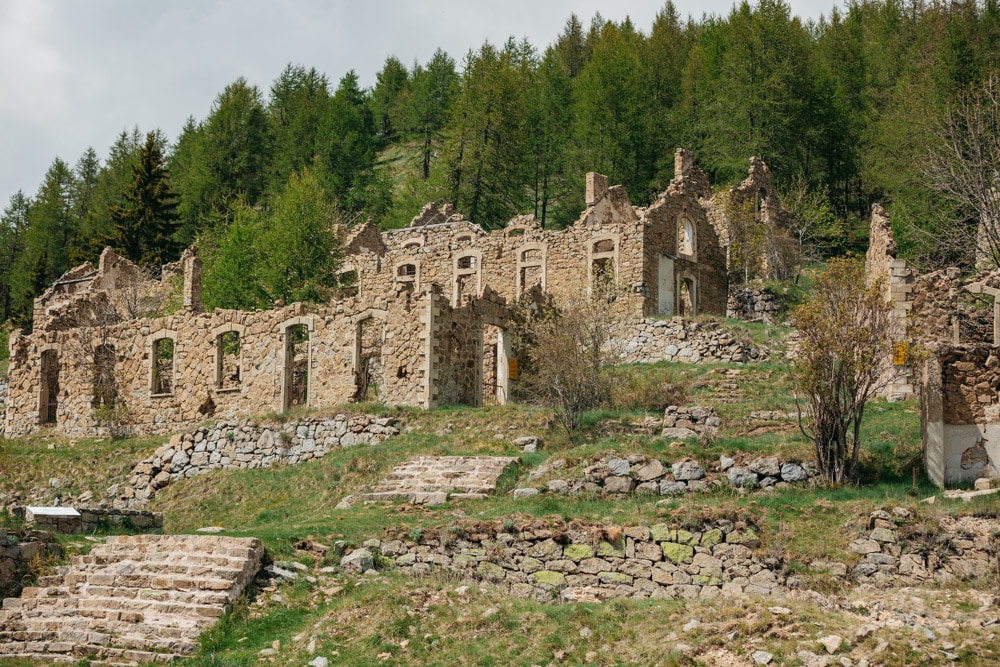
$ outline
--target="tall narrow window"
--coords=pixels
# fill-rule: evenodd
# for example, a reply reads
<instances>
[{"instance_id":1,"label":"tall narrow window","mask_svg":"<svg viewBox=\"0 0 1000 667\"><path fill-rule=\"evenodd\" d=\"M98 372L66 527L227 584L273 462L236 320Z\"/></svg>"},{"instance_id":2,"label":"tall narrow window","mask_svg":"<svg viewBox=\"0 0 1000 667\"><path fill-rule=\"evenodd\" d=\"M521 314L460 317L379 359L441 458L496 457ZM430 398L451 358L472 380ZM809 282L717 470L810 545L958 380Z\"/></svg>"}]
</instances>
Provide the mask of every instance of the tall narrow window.
<instances>
[{"instance_id":1,"label":"tall narrow window","mask_svg":"<svg viewBox=\"0 0 1000 667\"><path fill-rule=\"evenodd\" d=\"M545 290L545 255L542 247L523 248L518 255L518 273L517 278L518 282L517 289L519 294L525 293L537 285Z\"/></svg>"},{"instance_id":2,"label":"tall narrow window","mask_svg":"<svg viewBox=\"0 0 1000 667\"><path fill-rule=\"evenodd\" d=\"M480 287L480 258L476 255L469 254L456 258L455 269L455 286L453 294L455 306L460 305L465 299L478 296Z\"/></svg>"},{"instance_id":3,"label":"tall narrow window","mask_svg":"<svg viewBox=\"0 0 1000 667\"><path fill-rule=\"evenodd\" d=\"M175 345L173 339L165 337L154 340L153 346L152 365L151 393L155 395L168 395L173 393L174 365L174 357Z\"/></svg>"},{"instance_id":4,"label":"tall narrow window","mask_svg":"<svg viewBox=\"0 0 1000 667\"><path fill-rule=\"evenodd\" d=\"M93 388L92 407L96 410L111 410L117 405L117 389L115 369L115 347L109 344L101 344L94 349L93 378Z\"/></svg>"},{"instance_id":5,"label":"tall narrow window","mask_svg":"<svg viewBox=\"0 0 1000 667\"><path fill-rule=\"evenodd\" d=\"M41 380L39 390L39 421L41 425L57 423L58 405L58 399L60 387L58 351L51 349L42 351L41 358Z\"/></svg>"},{"instance_id":6,"label":"tall narrow window","mask_svg":"<svg viewBox=\"0 0 1000 667\"><path fill-rule=\"evenodd\" d=\"M309 328L304 324L289 325L285 330L285 362L284 371L285 375L284 410L300 405L306 405L308 400L310 337Z\"/></svg>"},{"instance_id":7,"label":"tall narrow window","mask_svg":"<svg viewBox=\"0 0 1000 667\"><path fill-rule=\"evenodd\" d=\"M217 338L217 388L222 390L237 389L241 386L241 340L239 331L227 331L220 334Z\"/></svg>"},{"instance_id":8,"label":"tall narrow window","mask_svg":"<svg viewBox=\"0 0 1000 667\"><path fill-rule=\"evenodd\" d=\"M687 217L678 220L677 231L677 250L678 254L690 256L694 256L696 247L695 232L693 224Z\"/></svg>"},{"instance_id":9,"label":"tall narrow window","mask_svg":"<svg viewBox=\"0 0 1000 667\"><path fill-rule=\"evenodd\" d=\"M617 247L614 239L604 239L594 242L591 249L590 266L590 272L591 288L609 287L614 285L616 278Z\"/></svg>"}]
</instances>

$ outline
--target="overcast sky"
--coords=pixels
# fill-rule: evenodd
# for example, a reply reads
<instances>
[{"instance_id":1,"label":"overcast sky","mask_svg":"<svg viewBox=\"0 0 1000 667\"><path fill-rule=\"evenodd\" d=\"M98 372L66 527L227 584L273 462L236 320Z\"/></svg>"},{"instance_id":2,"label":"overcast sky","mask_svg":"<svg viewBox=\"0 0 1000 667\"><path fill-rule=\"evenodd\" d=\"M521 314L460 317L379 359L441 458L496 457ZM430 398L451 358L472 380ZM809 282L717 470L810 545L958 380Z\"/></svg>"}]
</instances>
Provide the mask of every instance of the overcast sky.
<instances>
[{"instance_id":1,"label":"overcast sky","mask_svg":"<svg viewBox=\"0 0 1000 667\"><path fill-rule=\"evenodd\" d=\"M205 118L218 92L241 75L265 91L287 63L301 64L324 72L334 85L347 70L355 69L364 86L371 86L387 55L396 55L403 63L426 62L439 46L460 62L463 54L487 41L502 43L508 36L525 37L541 50L554 40L573 11L587 24L596 11L616 22L629 15L638 28L646 32L665 0L422 0L418 2L371 0L0 0L0 211L18 189L33 197L52 159L58 156L73 166L86 147L93 147L102 159L118 133L137 124L142 131L159 128L174 141L187 117ZM729 13L734 0L674 0L682 16ZM814 19L842 2L838 0L792 0L792 13Z\"/></svg>"}]
</instances>

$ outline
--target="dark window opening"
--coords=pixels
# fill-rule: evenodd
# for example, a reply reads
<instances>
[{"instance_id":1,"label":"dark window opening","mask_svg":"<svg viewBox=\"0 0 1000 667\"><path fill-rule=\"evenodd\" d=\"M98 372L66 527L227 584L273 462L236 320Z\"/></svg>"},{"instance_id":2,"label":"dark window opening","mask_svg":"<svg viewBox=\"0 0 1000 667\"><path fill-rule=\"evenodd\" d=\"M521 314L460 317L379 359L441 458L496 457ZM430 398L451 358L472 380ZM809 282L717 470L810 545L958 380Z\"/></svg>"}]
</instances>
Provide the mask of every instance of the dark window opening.
<instances>
[{"instance_id":1,"label":"dark window opening","mask_svg":"<svg viewBox=\"0 0 1000 667\"><path fill-rule=\"evenodd\" d=\"M219 335L217 341L217 353L218 369L217 386L221 389L235 389L241 386L241 343L239 331L228 331Z\"/></svg>"},{"instance_id":2,"label":"dark window opening","mask_svg":"<svg viewBox=\"0 0 1000 667\"><path fill-rule=\"evenodd\" d=\"M153 345L153 368L151 392L156 395L171 394L173 389L174 349L174 341L169 338L162 338L155 341Z\"/></svg>"}]
</instances>

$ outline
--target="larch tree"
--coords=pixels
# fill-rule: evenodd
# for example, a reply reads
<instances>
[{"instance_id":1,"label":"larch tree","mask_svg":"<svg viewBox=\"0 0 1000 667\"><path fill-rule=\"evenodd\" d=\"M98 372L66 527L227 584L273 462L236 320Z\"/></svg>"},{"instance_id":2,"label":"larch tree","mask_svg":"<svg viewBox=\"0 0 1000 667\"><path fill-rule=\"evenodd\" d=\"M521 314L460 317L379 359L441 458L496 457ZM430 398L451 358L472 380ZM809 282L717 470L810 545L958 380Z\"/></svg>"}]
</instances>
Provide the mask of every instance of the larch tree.
<instances>
[{"instance_id":1,"label":"larch tree","mask_svg":"<svg viewBox=\"0 0 1000 667\"><path fill-rule=\"evenodd\" d=\"M164 140L155 132L148 132L132 169L131 180L123 190L123 203L111 208L113 230L107 237L107 243L123 256L145 267L157 268L170 258L173 253L173 237L179 217L177 213L177 196L171 188L166 161L161 146Z\"/></svg>"}]
</instances>

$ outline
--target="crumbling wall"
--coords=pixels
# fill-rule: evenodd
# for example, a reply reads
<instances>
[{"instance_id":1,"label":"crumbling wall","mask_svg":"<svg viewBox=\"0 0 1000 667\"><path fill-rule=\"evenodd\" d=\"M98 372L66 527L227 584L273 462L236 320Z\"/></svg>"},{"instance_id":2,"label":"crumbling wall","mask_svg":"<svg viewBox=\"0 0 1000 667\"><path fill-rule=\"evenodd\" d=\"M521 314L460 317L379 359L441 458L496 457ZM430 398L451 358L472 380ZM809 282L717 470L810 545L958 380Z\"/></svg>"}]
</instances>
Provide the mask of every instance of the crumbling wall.
<instances>
[{"instance_id":1,"label":"crumbling wall","mask_svg":"<svg viewBox=\"0 0 1000 667\"><path fill-rule=\"evenodd\" d=\"M19 596L24 584L24 579L32 569L32 563L54 559L62 556L62 546L47 533L42 531L28 531L22 534L10 533L0 529L0 599Z\"/></svg>"},{"instance_id":2,"label":"crumbling wall","mask_svg":"<svg viewBox=\"0 0 1000 667\"><path fill-rule=\"evenodd\" d=\"M742 262L753 268L748 275L739 276L740 280L759 278L783 278L789 275L795 264L797 255L793 241L788 232L791 226L793 214L782 206L779 195L773 185L770 170L760 157L750 157L748 175L740 184L714 194L706 205L709 217L722 247L726 249L726 269L733 272L735 256L742 254ZM756 239L754 243L747 243L748 238Z\"/></svg>"},{"instance_id":3,"label":"crumbling wall","mask_svg":"<svg viewBox=\"0 0 1000 667\"><path fill-rule=\"evenodd\" d=\"M931 480L940 487L974 482L978 477L1000 477L1000 346L980 344L965 346L941 346L924 364L922 382L921 429L925 467Z\"/></svg>"},{"instance_id":4,"label":"crumbling wall","mask_svg":"<svg viewBox=\"0 0 1000 667\"><path fill-rule=\"evenodd\" d=\"M608 186L606 176L588 173L586 206L576 223L563 230L542 229L533 215L517 216L501 229L487 232L455 212L451 206L426 205L407 227L382 233L384 253L362 251L349 257L349 263L359 271L359 294L379 295L401 290L418 291L433 283L439 286L444 296L459 307L467 297L480 295L487 285L511 302L537 283L551 293L565 297L579 295L592 285L596 271L606 270L613 274L620 295L612 307L624 317L677 314L675 302L683 278L697 289L694 313L724 314L728 283L724 267L725 255L705 207L710 190L705 174L694 166L690 153L679 149L677 159L682 167L666 192L647 208L633 206L623 186ZM681 253L677 240L684 235L685 221L689 226L693 250ZM672 276L661 276L663 256L669 257ZM660 285L673 292L671 299L660 299Z\"/></svg>"},{"instance_id":5,"label":"crumbling wall","mask_svg":"<svg viewBox=\"0 0 1000 667\"><path fill-rule=\"evenodd\" d=\"M54 427L68 436L110 431L147 434L172 432L210 417L227 418L283 411L289 407L289 365L293 363L285 343L291 327L300 326L308 333L304 362L306 373L304 403L311 405L333 405L350 401L357 391L358 322L375 314L387 321L387 334L380 365L386 376L381 383L386 403L422 406L426 405L426 372L420 357L427 334L420 307L400 298L365 303L356 298L321 307L296 304L265 311L216 310L210 313L182 311L167 316L127 321L99 330L88 326L13 337L5 433L10 436L31 432L46 421L39 392L42 381L43 352L58 361L58 391ZM96 347L109 344L113 350L115 396L113 408L101 410L95 392ZM220 335L231 330L239 333L239 383L220 382ZM156 365L159 340L169 339L173 358ZM154 383L155 374L169 374L168 383ZM400 367L410 369L404 378L398 377Z\"/></svg>"}]
</instances>

